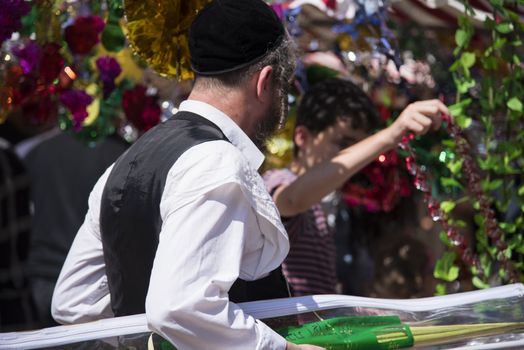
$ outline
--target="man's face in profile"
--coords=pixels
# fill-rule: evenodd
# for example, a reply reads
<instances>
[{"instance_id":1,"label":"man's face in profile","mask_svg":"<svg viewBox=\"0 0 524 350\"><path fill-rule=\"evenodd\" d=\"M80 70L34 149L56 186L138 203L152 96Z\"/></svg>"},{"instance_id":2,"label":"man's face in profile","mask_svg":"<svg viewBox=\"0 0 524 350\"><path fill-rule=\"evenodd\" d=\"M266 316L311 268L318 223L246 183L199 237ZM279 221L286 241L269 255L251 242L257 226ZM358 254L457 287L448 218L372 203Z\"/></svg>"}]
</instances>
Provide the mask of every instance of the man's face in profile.
<instances>
[{"instance_id":1,"label":"man's face in profile","mask_svg":"<svg viewBox=\"0 0 524 350\"><path fill-rule=\"evenodd\" d=\"M284 125L288 114L288 92L287 86L283 87L273 81L271 85L273 92L273 96L267 108L265 115L257 126L257 129L254 135L253 141L259 149L264 149L266 140L280 127Z\"/></svg>"}]
</instances>

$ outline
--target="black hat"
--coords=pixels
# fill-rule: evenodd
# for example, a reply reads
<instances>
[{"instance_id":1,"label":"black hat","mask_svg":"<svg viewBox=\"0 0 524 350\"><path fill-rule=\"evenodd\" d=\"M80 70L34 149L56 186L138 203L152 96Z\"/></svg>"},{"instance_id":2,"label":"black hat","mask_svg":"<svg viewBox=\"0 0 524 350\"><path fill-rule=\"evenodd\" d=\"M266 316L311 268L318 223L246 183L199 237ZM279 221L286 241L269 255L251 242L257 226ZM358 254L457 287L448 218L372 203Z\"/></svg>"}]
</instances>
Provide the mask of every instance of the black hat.
<instances>
[{"instance_id":1,"label":"black hat","mask_svg":"<svg viewBox=\"0 0 524 350\"><path fill-rule=\"evenodd\" d=\"M274 11L263 0L214 0L200 11L192 23L189 34L189 45L192 67L195 72L202 75L216 75L233 71L250 65L260 59L270 50L280 43L285 33L283 25Z\"/></svg>"}]
</instances>

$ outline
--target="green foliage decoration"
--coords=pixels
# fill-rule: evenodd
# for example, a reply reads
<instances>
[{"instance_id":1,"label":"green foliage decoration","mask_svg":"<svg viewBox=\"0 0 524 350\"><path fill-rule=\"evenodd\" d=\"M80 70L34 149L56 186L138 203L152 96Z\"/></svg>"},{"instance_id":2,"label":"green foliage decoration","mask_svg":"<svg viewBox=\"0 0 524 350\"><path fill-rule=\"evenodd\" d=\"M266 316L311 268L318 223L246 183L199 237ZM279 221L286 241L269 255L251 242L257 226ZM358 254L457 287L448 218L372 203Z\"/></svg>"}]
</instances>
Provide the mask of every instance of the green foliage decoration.
<instances>
[{"instance_id":1,"label":"green foliage decoration","mask_svg":"<svg viewBox=\"0 0 524 350\"><path fill-rule=\"evenodd\" d=\"M500 0L489 0L493 13L485 20L483 29L476 29L473 24L474 8L464 0L464 14L460 17L455 37L454 62L449 69L457 90L455 104L449 107L455 122L463 131L471 147L471 157L475 160L483 194L488 200L489 209L495 212L495 219L491 220L482 215L479 194L464 190L461 205L467 205L476 213L473 222L466 227L473 235L470 244L479 258L482 272L464 262L456 261L454 253L455 248L444 232L440 237L447 249L435 265L434 276L446 282L462 279L471 279L471 283L478 288L485 288L495 285L524 281L524 154L524 67L522 63L523 51L524 24L519 14L514 11L516 4L523 5L524 1L505 2ZM442 145L444 151L455 155L454 160L446 162L450 175L441 179L441 185L456 190L468 189L468 172L463 169L464 155L458 151L458 141L453 136ZM442 210L452 216L458 205L457 200L449 199L442 203ZM437 286L437 294L445 294L445 283ZM487 39L483 46L473 42L476 37ZM489 235L495 223L500 234Z\"/></svg>"}]
</instances>

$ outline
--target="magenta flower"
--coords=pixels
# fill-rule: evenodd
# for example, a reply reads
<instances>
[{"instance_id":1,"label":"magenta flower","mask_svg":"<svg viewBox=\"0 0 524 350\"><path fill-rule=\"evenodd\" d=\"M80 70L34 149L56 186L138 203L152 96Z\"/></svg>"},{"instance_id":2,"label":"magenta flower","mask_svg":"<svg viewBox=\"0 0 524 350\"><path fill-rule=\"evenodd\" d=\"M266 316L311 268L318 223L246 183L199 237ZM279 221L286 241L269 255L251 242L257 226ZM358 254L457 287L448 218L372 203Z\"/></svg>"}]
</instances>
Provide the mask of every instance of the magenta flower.
<instances>
[{"instance_id":1,"label":"magenta flower","mask_svg":"<svg viewBox=\"0 0 524 350\"><path fill-rule=\"evenodd\" d=\"M281 4L272 4L270 5L274 12L277 14L278 18L282 20L284 17L284 12L283 5Z\"/></svg>"},{"instance_id":2,"label":"magenta flower","mask_svg":"<svg viewBox=\"0 0 524 350\"><path fill-rule=\"evenodd\" d=\"M116 60L112 57L107 56L105 57L101 57L96 60L96 64L100 73L100 78L103 83L103 93L104 99L108 98L111 93L115 87L115 80L122 71L120 66Z\"/></svg>"},{"instance_id":3,"label":"magenta flower","mask_svg":"<svg viewBox=\"0 0 524 350\"><path fill-rule=\"evenodd\" d=\"M70 111L72 115L73 128L76 132L80 130L83 122L88 115L87 110L87 106L93 101L92 97L85 92L80 90L68 90L60 93L60 100L63 105Z\"/></svg>"},{"instance_id":4,"label":"magenta flower","mask_svg":"<svg viewBox=\"0 0 524 350\"><path fill-rule=\"evenodd\" d=\"M27 74L34 70L38 65L40 60L41 54L41 50L39 46L33 41L29 41L23 48L14 48L13 52L19 60L19 64L21 67L24 74Z\"/></svg>"}]
</instances>

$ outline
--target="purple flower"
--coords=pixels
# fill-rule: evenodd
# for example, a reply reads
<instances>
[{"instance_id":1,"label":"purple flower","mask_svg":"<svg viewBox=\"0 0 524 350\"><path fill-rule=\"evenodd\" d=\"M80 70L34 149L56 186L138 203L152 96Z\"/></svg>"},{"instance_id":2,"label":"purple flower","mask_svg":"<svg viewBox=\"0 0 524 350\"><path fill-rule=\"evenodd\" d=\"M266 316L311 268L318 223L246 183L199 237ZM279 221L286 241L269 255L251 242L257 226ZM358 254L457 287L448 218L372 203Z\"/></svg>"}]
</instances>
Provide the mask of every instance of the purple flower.
<instances>
[{"instance_id":1,"label":"purple flower","mask_svg":"<svg viewBox=\"0 0 524 350\"><path fill-rule=\"evenodd\" d=\"M28 74L29 73L38 66L40 60L41 54L41 49L34 41L30 41L22 48L14 48L13 53L19 58L19 63L22 69L24 74Z\"/></svg>"},{"instance_id":2,"label":"purple flower","mask_svg":"<svg viewBox=\"0 0 524 350\"><path fill-rule=\"evenodd\" d=\"M96 60L96 64L100 73L100 78L103 83L103 94L105 100L111 93L115 87L115 79L122 71L120 66L114 57L107 56L105 57L101 57Z\"/></svg>"},{"instance_id":3,"label":"purple flower","mask_svg":"<svg viewBox=\"0 0 524 350\"><path fill-rule=\"evenodd\" d=\"M16 32L22 28L21 17L25 16L31 9L29 3L23 0L0 0L0 44L11 37L12 33Z\"/></svg>"},{"instance_id":4,"label":"purple flower","mask_svg":"<svg viewBox=\"0 0 524 350\"><path fill-rule=\"evenodd\" d=\"M80 90L68 90L60 93L60 100L63 105L70 111L72 115L73 128L76 132L80 130L83 122L88 115L87 110L87 106L93 101L92 97L85 92Z\"/></svg>"}]
</instances>

